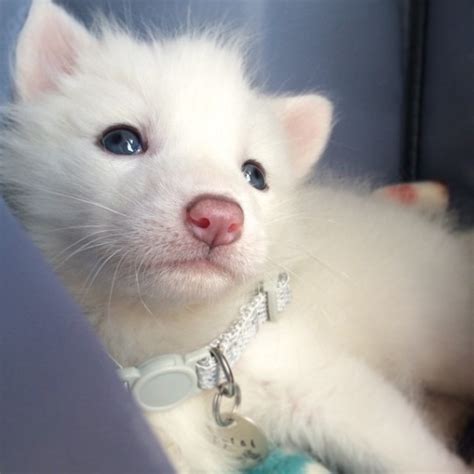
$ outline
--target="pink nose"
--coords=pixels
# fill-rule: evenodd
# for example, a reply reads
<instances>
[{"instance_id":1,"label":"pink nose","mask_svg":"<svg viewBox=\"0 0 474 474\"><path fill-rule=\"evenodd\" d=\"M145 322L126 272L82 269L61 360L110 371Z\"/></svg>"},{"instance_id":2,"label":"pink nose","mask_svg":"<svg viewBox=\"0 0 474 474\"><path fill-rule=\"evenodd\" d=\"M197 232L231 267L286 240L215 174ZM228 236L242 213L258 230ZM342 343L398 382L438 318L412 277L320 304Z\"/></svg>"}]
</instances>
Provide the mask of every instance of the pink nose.
<instances>
[{"instance_id":1,"label":"pink nose","mask_svg":"<svg viewBox=\"0 0 474 474\"><path fill-rule=\"evenodd\" d=\"M233 243L240 237L244 220L244 216L241 208L237 203L219 198L207 197L203 197L195 201L187 208L186 221L191 231L196 238L206 243L211 247L226 245Z\"/></svg>"}]
</instances>

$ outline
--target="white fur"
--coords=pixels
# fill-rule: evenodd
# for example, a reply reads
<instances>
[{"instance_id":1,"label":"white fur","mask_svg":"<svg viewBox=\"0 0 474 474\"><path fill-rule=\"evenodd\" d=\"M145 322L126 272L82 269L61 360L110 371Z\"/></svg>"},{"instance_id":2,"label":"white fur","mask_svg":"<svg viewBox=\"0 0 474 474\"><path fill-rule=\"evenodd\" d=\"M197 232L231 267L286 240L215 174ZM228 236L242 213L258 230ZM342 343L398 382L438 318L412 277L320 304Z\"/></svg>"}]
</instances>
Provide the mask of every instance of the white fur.
<instances>
[{"instance_id":1,"label":"white fur","mask_svg":"<svg viewBox=\"0 0 474 474\"><path fill-rule=\"evenodd\" d=\"M417 214L370 196L367 191L349 191L346 183L312 186L300 183L324 148L332 119L329 101L317 96L275 99L261 95L246 79L245 65L237 47L216 37L191 35L144 44L113 28L103 30L99 38L91 35L50 1L36 1L22 35L17 53L17 101L8 108L7 127L0 136L0 180L6 197L75 296L82 303L111 354L124 364L135 364L157 354L186 352L201 347L225 329L258 281L284 270L290 273L295 300L279 323L267 323L234 370L243 392L242 412L258 421L272 441L285 447L312 451L330 466L338 464L358 472L466 472L466 468L432 433L416 404L416 393L423 387L457 396L474 396L470 278L471 263L459 238L441 223L429 222ZM212 393L204 393L168 412L148 416L180 471L225 472L236 466L210 443L207 426L213 426L210 410ZM177 262L206 258L209 248L194 239L184 224L184 208L197 195L210 193L238 201L245 214L243 236L234 244L213 249L208 258L226 271L207 271L178 267ZM112 156L96 145L103 130L116 123L133 124L148 139L146 154L132 158ZM241 164L250 158L260 161L267 171L269 191L252 189L241 174ZM57 48L52 29L66 36L68 48ZM42 62L31 51L44 50Z\"/></svg>"}]
</instances>

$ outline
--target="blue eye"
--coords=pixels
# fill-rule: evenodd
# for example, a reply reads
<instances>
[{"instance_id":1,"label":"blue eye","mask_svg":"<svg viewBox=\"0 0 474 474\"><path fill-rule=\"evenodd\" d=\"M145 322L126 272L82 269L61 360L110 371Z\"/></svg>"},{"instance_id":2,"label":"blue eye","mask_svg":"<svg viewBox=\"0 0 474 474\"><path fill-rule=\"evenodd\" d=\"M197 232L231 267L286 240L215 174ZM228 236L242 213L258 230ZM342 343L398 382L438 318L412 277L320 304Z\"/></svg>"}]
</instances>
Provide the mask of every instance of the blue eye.
<instances>
[{"instance_id":1,"label":"blue eye","mask_svg":"<svg viewBox=\"0 0 474 474\"><path fill-rule=\"evenodd\" d=\"M105 150L117 155L134 155L142 153L145 151L145 147L138 131L130 127L122 126L118 126L106 130L103 134L100 140L100 143Z\"/></svg>"},{"instance_id":2,"label":"blue eye","mask_svg":"<svg viewBox=\"0 0 474 474\"><path fill-rule=\"evenodd\" d=\"M247 180L250 185L259 190L264 190L268 188L265 177L265 170L258 162L251 160L245 162L242 166L242 171L246 180Z\"/></svg>"}]
</instances>

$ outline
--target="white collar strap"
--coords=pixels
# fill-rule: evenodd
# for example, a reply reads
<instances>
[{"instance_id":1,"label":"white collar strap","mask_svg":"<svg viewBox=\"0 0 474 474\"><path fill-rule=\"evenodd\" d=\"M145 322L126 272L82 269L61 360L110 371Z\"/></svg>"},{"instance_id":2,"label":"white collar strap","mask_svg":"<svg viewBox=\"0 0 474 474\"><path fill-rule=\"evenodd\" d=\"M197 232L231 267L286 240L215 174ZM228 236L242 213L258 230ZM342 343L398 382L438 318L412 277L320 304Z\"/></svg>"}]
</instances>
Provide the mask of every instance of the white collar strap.
<instances>
[{"instance_id":1,"label":"white collar strap","mask_svg":"<svg viewBox=\"0 0 474 474\"><path fill-rule=\"evenodd\" d=\"M118 374L132 392L141 408L150 411L159 411L168 409L202 390L213 389L224 381L224 375L220 373L216 359L210 354L210 349L218 347L231 366L236 364L250 341L255 337L263 323L270 320L276 320L289 303L291 299L288 274L282 272L271 286L260 284L255 295L248 304L243 305L240 309L240 317L235 320L226 331L203 348L184 355L174 354L160 355L149 360L136 367L118 368Z\"/></svg>"}]
</instances>

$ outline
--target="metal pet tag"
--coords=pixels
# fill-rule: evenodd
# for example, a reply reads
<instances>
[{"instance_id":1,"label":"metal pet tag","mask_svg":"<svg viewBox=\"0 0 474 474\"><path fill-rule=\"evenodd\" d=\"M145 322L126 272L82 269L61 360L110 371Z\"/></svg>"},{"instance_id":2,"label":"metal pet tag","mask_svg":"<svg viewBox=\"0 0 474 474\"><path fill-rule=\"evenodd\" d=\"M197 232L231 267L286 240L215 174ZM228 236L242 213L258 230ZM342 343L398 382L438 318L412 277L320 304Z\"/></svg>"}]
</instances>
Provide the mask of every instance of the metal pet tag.
<instances>
[{"instance_id":1,"label":"metal pet tag","mask_svg":"<svg viewBox=\"0 0 474 474\"><path fill-rule=\"evenodd\" d=\"M238 459L244 469L254 467L265 459L269 452L268 442L262 430L250 419L236 414L226 413L221 416L225 419L230 419L233 421L227 426L219 426L214 429L214 443Z\"/></svg>"}]
</instances>

